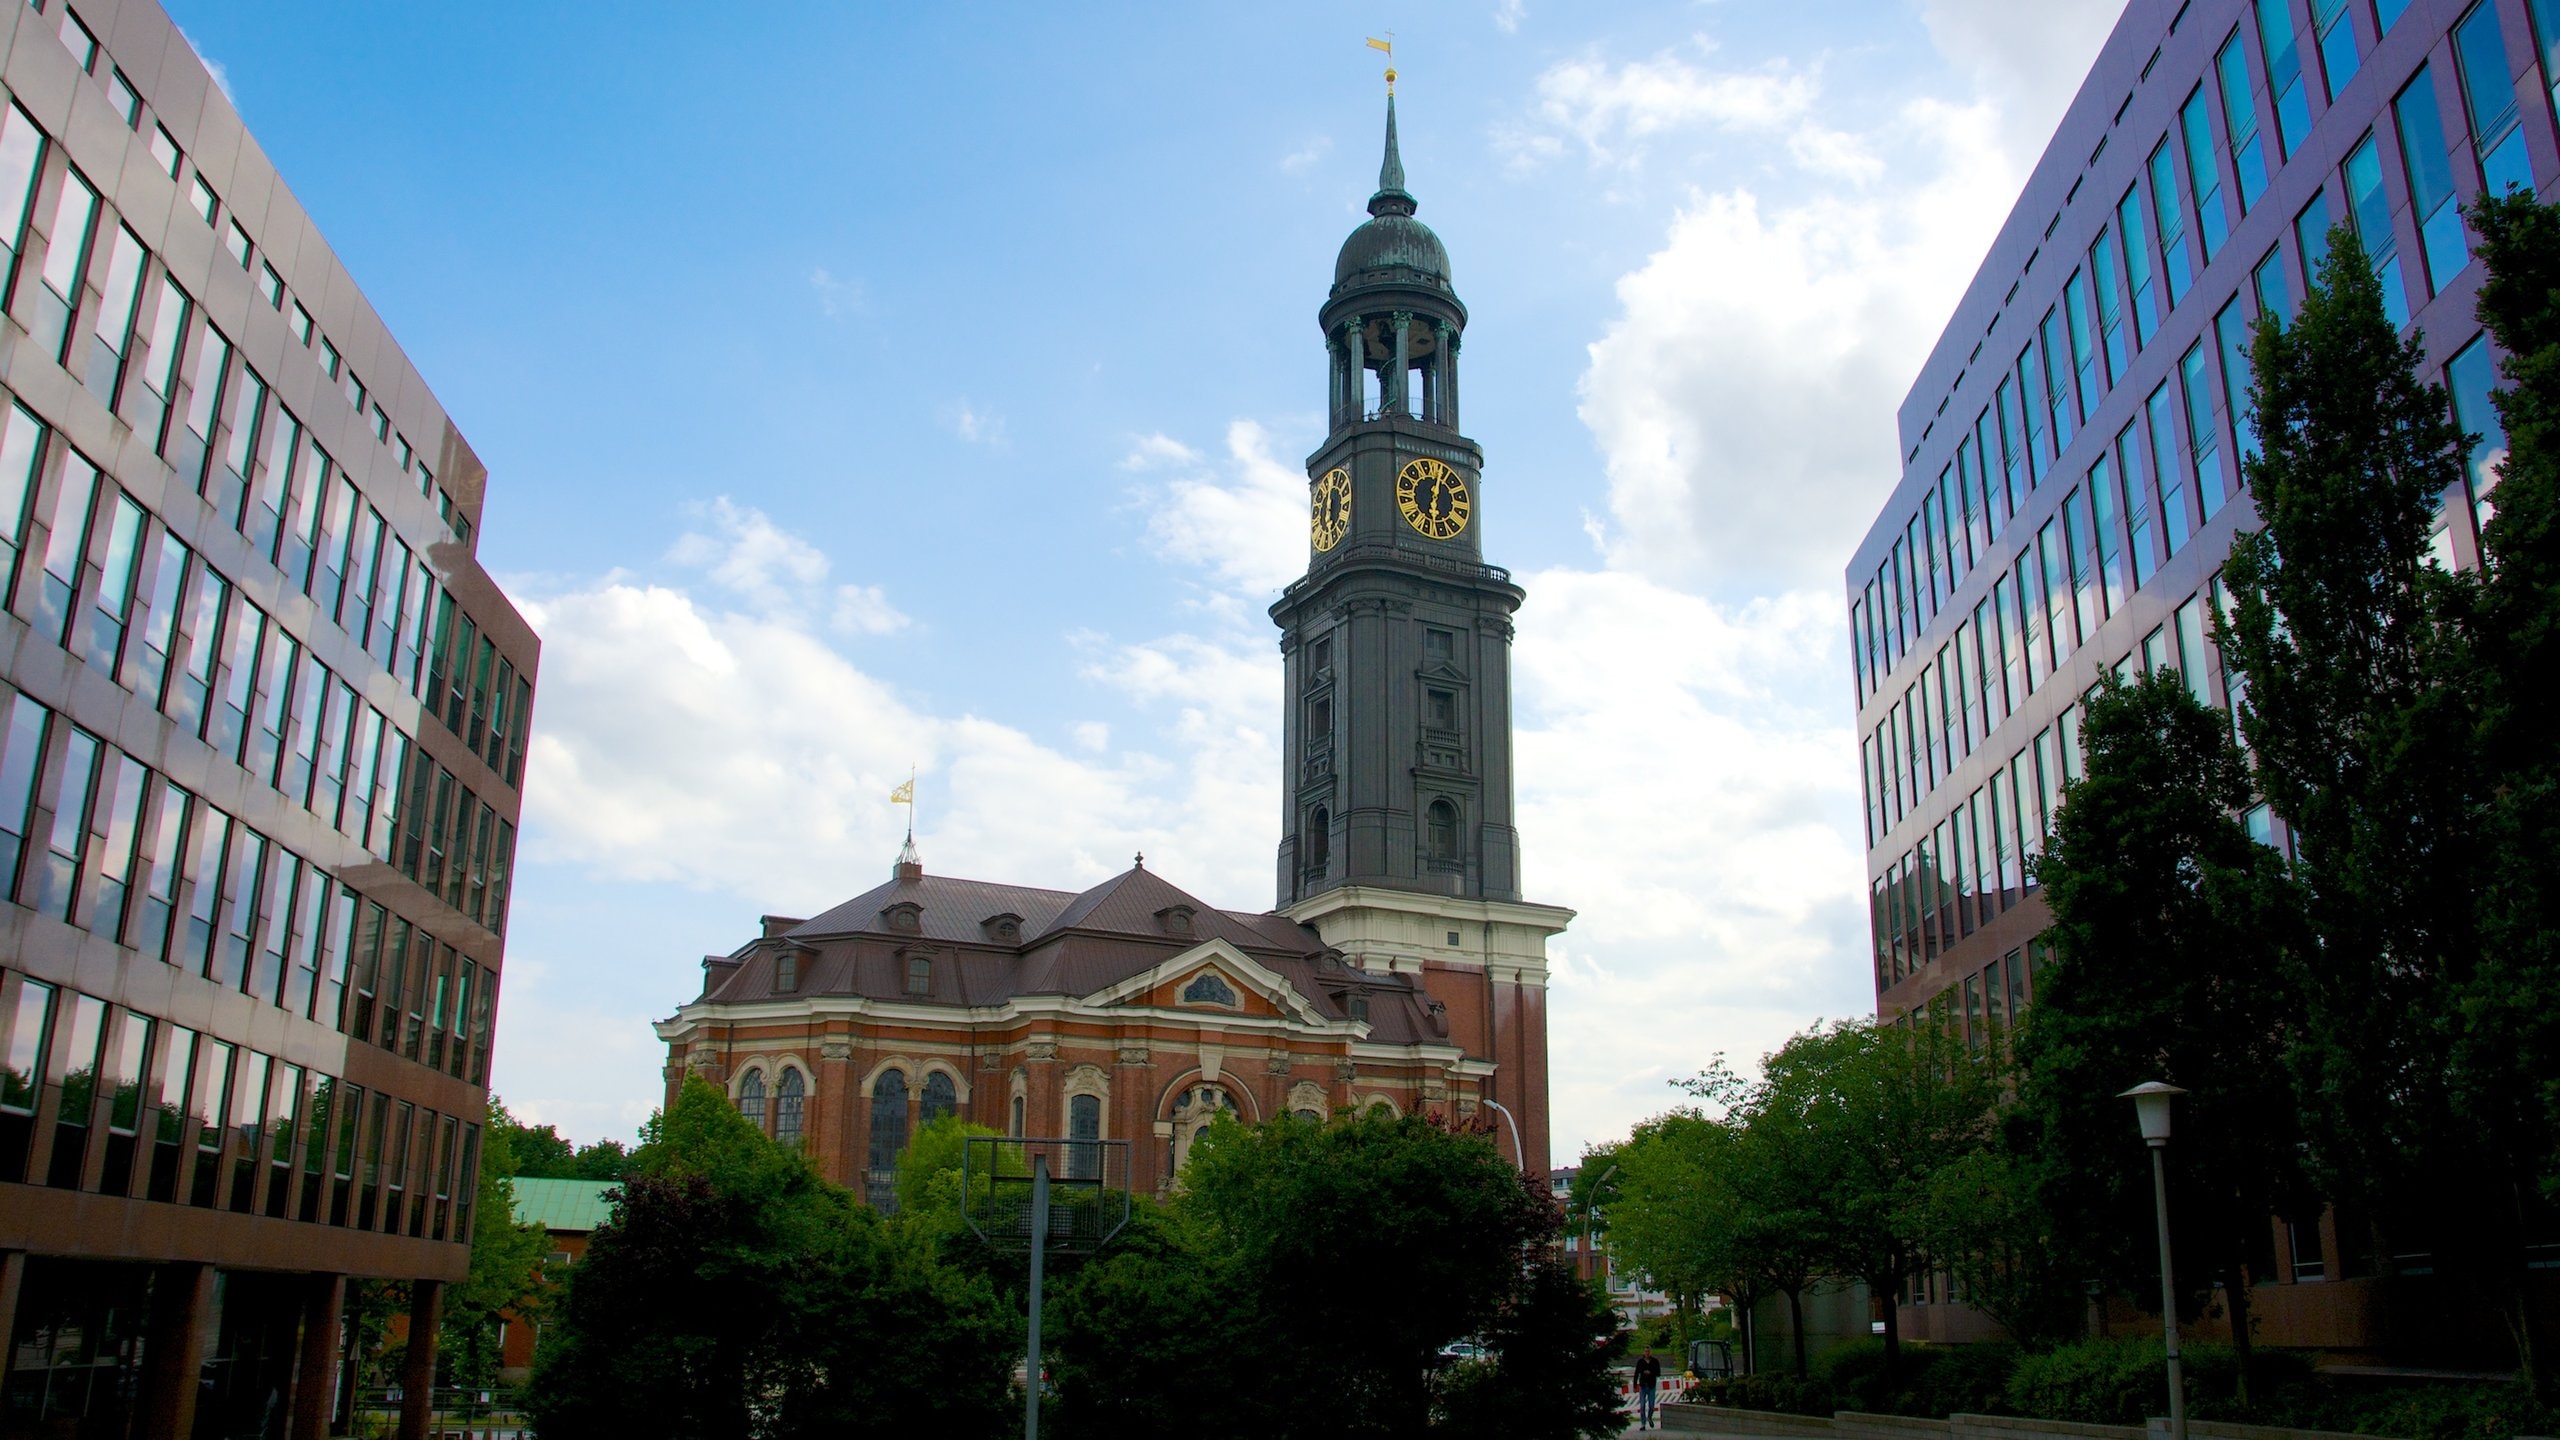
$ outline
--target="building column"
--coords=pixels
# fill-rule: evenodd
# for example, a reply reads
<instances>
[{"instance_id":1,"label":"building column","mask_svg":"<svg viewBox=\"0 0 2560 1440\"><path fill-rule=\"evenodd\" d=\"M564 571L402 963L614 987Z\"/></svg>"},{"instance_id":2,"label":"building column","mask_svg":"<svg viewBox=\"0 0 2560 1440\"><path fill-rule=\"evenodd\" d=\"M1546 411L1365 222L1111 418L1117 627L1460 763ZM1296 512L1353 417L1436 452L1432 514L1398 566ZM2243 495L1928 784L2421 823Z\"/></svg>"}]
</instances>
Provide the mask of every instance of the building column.
<instances>
[{"instance_id":1,"label":"building column","mask_svg":"<svg viewBox=\"0 0 2560 1440\"><path fill-rule=\"evenodd\" d=\"M1365 395L1365 342L1361 319L1354 317L1344 323L1343 345L1346 363L1339 398L1345 417L1345 423L1356 423L1366 418Z\"/></svg>"},{"instance_id":2,"label":"building column","mask_svg":"<svg viewBox=\"0 0 2560 1440\"><path fill-rule=\"evenodd\" d=\"M0 1390L4 1390L14 1349L15 1318L27 1260L25 1251L0 1251Z\"/></svg>"},{"instance_id":3,"label":"building column","mask_svg":"<svg viewBox=\"0 0 2560 1440\"><path fill-rule=\"evenodd\" d=\"M412 1282L412 1300L402 1379L403 1396L397 1440L426 1440L431 1423L443 1283L432 1279Z\"/></svg>"},{"instance_id":4,"label":"building column","mask_svg":"<svg viewBox=\"0 0 2560 1440\"><path fill-rule=\"evenodd\" d=\"M1394 346L1392 387L1381 387L1389 396L1384 407L1398 414L1410 415L1409 388L1411 357L1410 347L1412 316L1409 312L1395 312L1393 319L1395 342Z\"/></svg>"},{"instance_id":5,"label":"building column","mask_svg":"<svg viewBox=\"0 0 2560 1440\"><path fill-rule=\"evenodd\" d=\"M311 1275L303 1304L302 1335L293 1398L290 1440L323 1440L329 1434L337 1376L346 1282L342 1274Z\"/></svg>"},{"instance_id":6,"label":"building column","mask_svg":"<svg viewBox=\"0 0 2560 1440\"><path fill-rule=\"evenodd\" d=\"M174 1262L158 1266L153 1275L140 1396L142 1434L185 1437L193 1432L203 1358L211 1336L215 1270L211 1265L197 1262Z\"/></svg>"},{"instance_id":7,"label":"building column","mask_svg":"<svg viewBox=\"0 0 2560 1440\"><path fill-rule=\"evenodd\" d=\"M1460 428L1457 363L1460 342L1458 330L1445 322L1440 325L1438 334L1440 357L1439 398L1440 422L1453 430Z\"/></svg>"}]
</instances>

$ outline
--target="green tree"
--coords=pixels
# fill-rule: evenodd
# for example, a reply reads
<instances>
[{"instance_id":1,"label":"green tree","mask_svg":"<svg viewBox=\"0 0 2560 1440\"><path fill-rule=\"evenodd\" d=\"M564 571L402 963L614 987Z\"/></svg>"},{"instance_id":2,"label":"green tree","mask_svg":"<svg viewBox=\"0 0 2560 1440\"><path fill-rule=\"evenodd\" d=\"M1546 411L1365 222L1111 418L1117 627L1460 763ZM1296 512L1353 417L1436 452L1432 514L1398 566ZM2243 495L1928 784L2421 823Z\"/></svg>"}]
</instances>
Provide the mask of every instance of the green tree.
<instances>
[{"instance_id":1,"label":"green tree","mask_svg":"<svg viewBox=\"0 0 2560 1440\"><path fill-rule=\"evenodd\" d=\"M1989 1050L1957 1041L1926 1025L1901 1030L1858 1019L1807 1030L1766 1058L1762 1079L1743 1109L1745 1128L1763 1132L1777 1149L1773 1158L1806 1188L1817 1260L1830 1273L1859 1278L1883 1304L1886 1373L1889 1379L1901 1361L1896 1297L1921 1264L1930 1223L1932 1187L1939 1172L1986 1147L2000 1094Z\"/></svg>"},{"instance_id":2,"label":"green tree","mask_svg":"<svg viewBox=\"0 0 2560 1440\"><path fill-rule=\"evenodd\" d=\"M1049 1312L1057 1341L1061 1434L1129 1436L1190 1433L1211 1413L1222 1433L1272 1440L1451 1433L1545 1440L1612 1434L1619 1428L1610 1364L1623 1345L1605 1301L1549 1252L1561 1226L1558 1207L1484 1136L1454 1133L1423 1118L1341 1115L1323 1126L1286 1118L1253 1128L1222 1120L1197 1140L1180 1189L1159 1214L1145 1213L1122 1251L1096 1259L1061 1284ZM1443 1379L1439 1348L1469 1335L1483 1338L1496 1359L1459 1383Z\"/></svg>"},{"instance_id":3,"label":"green tree","mask_svg":"<svg viewBox=\"0 0 2560 1440\"><path fill-rule=\"evenodd\" d=\"M2239 816L2253 801L2248 767L2222 715L2197 701L2173 670L2126 684L2110 679L2088 704L2082 730L2086 774L2067 789L2046 850L2032 865L2054 917L2046 936L2055 950L2016 1048L2023 1075L2019 1154L2038 1157L2045 1203L2060 1221L2048 1238L2079 1237L2084 1265L2137 1296L2157 1273L2150 1166L2123 1090L2155 1078L2184 1087L2173 1148L2175 1251L2189 1309L2221 1283L2246 1374L2248 1267L2265 1245L2270 1214L2317 1218L2285 1057L2301 1038L2306 939L2296 894L2279 853L2254 841Z\"/></svg>"},{"instance_id":4,"label":"green tree","mask_svg":"<svg viewBox=\"0 0 2560 1440\"><path fill-rule=\"evenodd\" d=\"M463 1384L493 1384L501 1359L502 1315L511 1311L528 1320L539 1309L544 1285L542 1265L550 1247L547 1233L540 1225L518 1224L514 1218L512 1137L505 1108L493 1098L489 1103L475 1197L470 1267L465 1279L445 1293L438 1352L450 1375Z\"/></svg>"},{"instance_id":5,"label":"green tree","mask_svg":"<svg viewBox=\"0 0 2560 1440\"><path fill-rule=\"evenodd\" d=\"M674 1433L716 1440L871 1432L994 1436L1006 1427L1008 1372L1019 1332L987 1283L938 1263L928 1246L898 1234L817 1173L805 1156L770 1140L736 1114L718 1089L690 1079L673 1105L649 1122L613 1219L597 1231L548 1328L529 1401L544 1435L558 1437Z\"/></svg>"},{"instance_id":6,"label":"green tree","mask_svg":"<svg viewBox=\"0 0 2560 1440\"><path fill-rule=\"evenodd\" d=\"M2481 736L2497 733L2495 663L2482 663L2482 612L2501 612L2475 574L2444 571L2427 559L2435 507L2463 480L2466 449L2442 389L2420 380L2421 347L2393 332L2362 251L2343 229L2293 325L2258 327L2252 354L2264 451L2245 471L2264 529L2240 537L2224 572L2236 611L2217 631L2229 666L2246 688L2242 716L2259 790L2294 831L2299 879L2321 952L2309 975L2309 1028L2294 1056L2314 1119L2313 1142L2331 1193L2368 1199L2400 1237L2382 1252L2425 1246L2471 1304L2504 1317L2525 1372L2546 1388L2549 1366L2526 1289L2527 1204L2549 1151L2517 1088L2514 981L2538 987L2534 955L2492 955L2488 905L2506 883L2509 915L2535 916L2545 878L2500 861L2501 845L2529 844L2540 819L2501 806L2502 779ZM2548 272L2526 227L2512 228L2490 308L2534 359ZM2534 573L2536 547L2530 518L2501 538L2522 576ZM2518 397L2522 434L2541 447L2539 369ZM2517 465L2525 507L2549 489L2535 462ZM2498 630L2529 646L2532 623ZM2548 831L2532 860L2547 871Z\"/></svg>"},{"instance_id":7,"label":"green tree","mask_svg":"<svg viewBox=\"0 0 2560 1440\"><path fill-rule=\"evenodd\" d=\"M2560 705L2552 679L2560 662L2560 212L2523 195L2486 201L2472 213L2487 274L2479 296L2479 314L2505 353L2505 386L2495 396L2509 444L2483 537L2485 577L2477 621L2483 693L2481 742L2492 785L2484 850L2491 866L2482 889L2479 963L2452 1008L2465 1023L2452 1028L2468 1081L2456 1098L2510 1139L2547 1200L2560 1186L2560 891L2550 883L2550 857L2560 853Z\"/></svg>"}]
</instances>

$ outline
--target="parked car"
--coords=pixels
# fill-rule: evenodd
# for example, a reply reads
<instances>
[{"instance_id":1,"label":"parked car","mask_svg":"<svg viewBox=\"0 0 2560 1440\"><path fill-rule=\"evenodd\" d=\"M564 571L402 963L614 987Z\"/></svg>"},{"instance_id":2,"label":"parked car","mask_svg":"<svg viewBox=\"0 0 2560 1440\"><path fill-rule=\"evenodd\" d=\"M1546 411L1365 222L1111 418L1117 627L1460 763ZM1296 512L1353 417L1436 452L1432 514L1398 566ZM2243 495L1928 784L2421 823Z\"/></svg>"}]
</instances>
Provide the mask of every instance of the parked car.
<instances>
[{"instance_id":1,"label":"parked car","mask_svg":"<svg viewBox=\"0 0 2560 1440\"><path fill-rule=\"evenodd\" d=\"M1473 1340L1457 1340L1444 1345L1438 1353L1440 1361L1445 1364L1476 1360L1487 1360L1492 1358L1492 1353L1488 1348Z\"/></svg>"}]
</instances>

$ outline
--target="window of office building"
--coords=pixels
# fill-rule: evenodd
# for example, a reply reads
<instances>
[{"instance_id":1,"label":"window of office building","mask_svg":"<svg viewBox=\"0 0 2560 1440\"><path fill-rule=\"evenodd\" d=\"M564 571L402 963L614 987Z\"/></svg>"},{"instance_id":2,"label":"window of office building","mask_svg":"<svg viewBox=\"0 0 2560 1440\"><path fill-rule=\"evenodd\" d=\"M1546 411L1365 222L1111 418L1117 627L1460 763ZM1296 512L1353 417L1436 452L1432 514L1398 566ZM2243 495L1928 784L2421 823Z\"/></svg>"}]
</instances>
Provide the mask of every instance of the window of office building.
<instances>
[{"instance_id":1,"label":"window of office building","mask_svg":"<svg viewBox=\"0 0 2560 1440\"><path fill-rule=\"evenodd\" d=\"M2368 132L2350 154L2342 171L2347 185L2349 216L2382 286L2385 311L2395 328L2405 328L2409 320L2409 309L2383 175L2377 137Z\"/></svg>"},{"instance_id":2,"label":"window of office building","mask_svg":"<svg viewBox=\"0 0 2560 1440\"><path fill-rule=\"evenodd\" d=\"M2417 219L2432 292L2450 285L2469 260L2435 84L2430 68L2422 66L2392 105L2410 190L2412 213Z\"/></svg>"}]
</instances>

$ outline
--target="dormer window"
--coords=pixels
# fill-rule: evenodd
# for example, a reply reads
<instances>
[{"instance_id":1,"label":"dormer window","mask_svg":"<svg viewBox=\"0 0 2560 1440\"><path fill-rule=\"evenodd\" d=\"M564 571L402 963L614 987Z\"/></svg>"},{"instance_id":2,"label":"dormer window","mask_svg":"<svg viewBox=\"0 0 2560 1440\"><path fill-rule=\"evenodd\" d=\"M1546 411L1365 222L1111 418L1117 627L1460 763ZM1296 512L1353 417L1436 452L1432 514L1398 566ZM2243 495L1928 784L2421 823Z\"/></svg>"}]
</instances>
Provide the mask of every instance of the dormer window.
<instances>
[{"instance_id":1,"label":"dormer window","mask_svg":"<svg viewBox=\"0 0 2560 1440\"><path fill-rule=\"evenodd\" d=\"M909 954L904 961L904 992L909 995L926 996L931 994L933 989L933 962L931 956L923 954Z\"/></svg>"},{"instance_id":2,"label":"dormer window","mask_svg":"<svg viewBox=\"0 0 2560 1440\"><path fill-rule=\"evenodd\" d=\"M778 994L796 993L799 983L799 954L792 950L784 950L776 956L774 969L773 990Z\"/></svg>"},{"instance_id":3,"label":"dormer window","mask_svg":"<svg viewBox=\"0 0 2560 1440\"><path fill-rule=\"evenodd\" d=\"M880 913L881 918L888 929L893 933L916 934L921 932L921 905L913 901L899 901L884 908Z\"/></svg>"},{"instance_id":4,"label":"dormer window","mask_svg":"<svg viewBox=\"0 0 2560 1440\"><path fill-rule=\"evenodd\" d=\"M1011 913L1001 913L985 918L981 923L982 934L990 941L1005 944L1018 944L1021 938L1022 917Z\"/></svg>"},{"instance_id":5,"label":"dormer window","mask_svg":"<svg viewBox=\"0 0 2560 1440\"><path fill-rule=\"evenodd\" d=\"M1195 907L1178 904L1156 911L1155 917L1164 934L1177 936L1191 936L1194 932Z\"/></svg>"}]
</instances>

